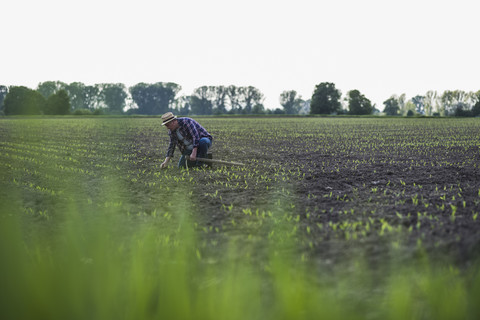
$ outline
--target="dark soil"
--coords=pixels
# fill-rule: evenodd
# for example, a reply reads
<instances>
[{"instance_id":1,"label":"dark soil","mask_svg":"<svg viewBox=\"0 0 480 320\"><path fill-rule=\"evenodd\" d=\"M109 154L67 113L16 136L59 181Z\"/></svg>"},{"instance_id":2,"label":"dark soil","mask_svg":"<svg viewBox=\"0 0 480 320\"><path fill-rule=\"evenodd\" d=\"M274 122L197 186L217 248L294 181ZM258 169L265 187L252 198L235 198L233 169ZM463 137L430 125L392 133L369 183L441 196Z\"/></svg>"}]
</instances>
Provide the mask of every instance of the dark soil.
<instances>
[{"instance_id":1,"label":"dark soil","mask_svg":"<svg viewBox=\"0 0 480 320\"><path fill-rule=\"evenodd\" d=\"M287 211L293 216L300 215L298 238L303 251L313 258L330 263L356 254L373 261L382 261L388 258L399 262L427 254L432 257L461 265L468 265L480 256L480 217L476 217L480 210L480 150L474 137L478 137L479 125L474 125L473 129L468 132L453 128L451 133L440 128L415 129L427 131L419 137L419 132L402 131L380 128L373 139L356 138L351 141L344 141L340 138L329 140L327 135L323 142L326 146L312 152L312 142L318 142L315 136L291 141L278 138L265 141L253 142L248 153L235 153L235 159L246 163L249 168L270 176L280 172L281 176L291 178L286 182L272 182L271 186L278 189L286 186L293 191L275 196L284 199L283 203L295 202L295 208ZM200 194L218 191L222 194L222 200L203 197L198 197L198 206L205 215L208 225L217 226L225 224L225 211L220 209L223 204L232 204L236 207L251 207L262 208L272 206L272 194L260 186L245 189L229 190L211 183L225 178L221 175L212 176L208 174L198 174ZM216 147L217 155L228 159L230 150L227 145L217 141ZM447 132L459 136L439 138ZM410 146L404 142L414 142Z\"/></svg>"},{"instance_id":2,"label":"dark soil","mask_svg":"<svg viewBox=\"0 0 480 320\"><path fill-rule=\"evenodd\" d=\"M362 213L356 219L365 220L369 217L375 219L374 227L380 228L378 219L384 219L392 226L401 226L405 231L412 227L412 231L406 231L401 236L406 249L403 253L408 256L417 254L418 242L432 255L447 256L459 264L468 263L473 259L477 258L480 252L480 224L473 218L474 214L480 211L480 168L464 167L456 165L438 165L427 167L411 167L410 163L422 163L430 160L419 154L415 156L410 155L408 161L393 165L382 163L381 157L374 163L361 164L354 170L345 169L340 172L325 173L317 167L309 171L308 176L296 185L297 195L300 199L301 206L314 212L315 220L324 223L353 219L348 215L335 213L352 210ZM382 245L383 239L373 232L364 241L362 246L370 246L369 250L375 252L376 250L388 252L391 247ZM348 158L330 158L323 155L306 154L299 157L299 162L308 162L319 158L336 163L338 167L343 167ZM317 236L331 241L332 236L326 231L318 232ZM471 150L463 157L470 158L478 158L478 150ZM347 195L348 202L336 200L335 195L341 196ZM318 245L318 252L322 253L328 250L324 245ZM332 209L334 213L322 212L322 209ZM330 254L339 254L336 246ZM456 207L455 216L452 215L452 206ZM322 197L333 192L333 197ZM305 197L310 193L318 197ZM418 200L416 205L412 199Z\"/></svg>"}]
</instances>

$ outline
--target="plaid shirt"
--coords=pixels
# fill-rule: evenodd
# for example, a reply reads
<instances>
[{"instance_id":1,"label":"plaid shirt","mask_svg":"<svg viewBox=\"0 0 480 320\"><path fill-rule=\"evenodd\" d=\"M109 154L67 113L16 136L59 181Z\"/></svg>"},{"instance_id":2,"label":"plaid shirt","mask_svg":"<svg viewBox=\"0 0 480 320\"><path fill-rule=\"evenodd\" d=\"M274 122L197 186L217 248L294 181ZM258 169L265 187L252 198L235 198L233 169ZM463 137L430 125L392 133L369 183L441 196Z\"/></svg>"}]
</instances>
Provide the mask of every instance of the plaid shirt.
<instances>
[{"instance_id":1,"label":"plaid shirt","mask_svg":"<svg viewBox=\"0 0 480 320\"><path fill-rule=\"evenodd\" d=\"M179 126L178 130L184 138L192 142L193 148L198 147L200 139L206 137L213 141L213 137L196 121L190 118L185 117L183 118L177 118ZM167 153L166 157L172 157L174 153L175 147L177 144L182 154L185 150L185 146L181 140L180 142L177 136L176 131L169 130L168 133L170 137L170 142Z\"/></svg>"}]
</instances>

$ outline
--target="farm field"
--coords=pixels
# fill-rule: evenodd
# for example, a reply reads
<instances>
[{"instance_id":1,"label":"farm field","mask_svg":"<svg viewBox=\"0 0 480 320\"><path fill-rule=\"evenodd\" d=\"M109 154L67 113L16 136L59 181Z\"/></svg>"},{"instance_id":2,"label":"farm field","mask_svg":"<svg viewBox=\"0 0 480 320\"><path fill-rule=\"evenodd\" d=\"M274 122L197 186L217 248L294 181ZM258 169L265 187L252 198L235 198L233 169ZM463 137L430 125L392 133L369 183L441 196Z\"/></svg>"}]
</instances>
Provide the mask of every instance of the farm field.
<instances>
[{"instance_id":1,"label":"farm field","mask_svg":"<svg viewBox=\"0 0 480 320\"><path fill-rule=\"evenodd\" d=\"M479 273L480 229L480 119L270 118L197 118L214 137L212 150L214 159L243 162L245 167L214 165L212 169L177 170L178 150L168 169L160 169L168 144L168 136L159 118L0 118L0 282L0 318L97 319L169 318L242 319L354 318L363 319L477 319L480 315L480 277Z\"/></svg>"}]
</instances>

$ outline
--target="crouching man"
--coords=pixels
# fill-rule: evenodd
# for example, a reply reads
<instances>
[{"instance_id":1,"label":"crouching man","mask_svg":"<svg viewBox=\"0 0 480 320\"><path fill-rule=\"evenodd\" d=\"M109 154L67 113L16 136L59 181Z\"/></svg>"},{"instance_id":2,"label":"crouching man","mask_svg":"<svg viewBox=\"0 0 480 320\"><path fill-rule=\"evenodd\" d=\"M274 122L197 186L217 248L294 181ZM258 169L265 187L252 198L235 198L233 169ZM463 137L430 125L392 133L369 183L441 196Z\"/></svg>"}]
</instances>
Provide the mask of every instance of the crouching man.
<instances>
[{"instance_id":1,"label":"crouching man","mask_svg":"<svg viewBox=\"0 0 480 320\"><path fill-rule=\"evenodd\" d=\"M162 115L162 124L168 129L168 133L170 138L170 142L164 162L161 164L161 168L165 168L174 154L175 148L177 145L182 155L178 163L178 168L185 168L187 164L186 156L190 156L190 160L187 167L202 166L203 162L196 161L197 158L206 158L208 149L211 147L213 138L198 122L190 118L184 117L178 118L170 112L168 112Z\"/></svg>"}]
</instances>

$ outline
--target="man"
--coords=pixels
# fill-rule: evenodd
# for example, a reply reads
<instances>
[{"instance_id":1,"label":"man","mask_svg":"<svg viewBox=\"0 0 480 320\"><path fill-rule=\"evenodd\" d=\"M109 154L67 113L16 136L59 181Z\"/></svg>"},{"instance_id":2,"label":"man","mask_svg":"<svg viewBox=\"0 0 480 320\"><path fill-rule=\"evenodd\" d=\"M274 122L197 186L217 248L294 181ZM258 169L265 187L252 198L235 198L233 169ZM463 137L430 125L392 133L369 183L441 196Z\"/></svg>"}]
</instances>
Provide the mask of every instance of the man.
<instances>
[{"instance_id":1,"label":"man","mask_svg":"<svg viewBox=\"0 0 480 320\"><path fill-rule=\"evenodd\" d=\"M162 124L169 130L170 142L164 162L161 164L161 168L165 168L169 162L174 153L175 147L178 146L182 155L178 163L178 168L185 168L187 164L186 160L186 156L190 156L190 161L188 162L188 166L202 166L202 162L196 161L197 157L202 158L206 158L208 149L211 147L213 138L198 122L190 118L178 118L170 112L168 112L162 115Z\"/></svg>"}]
</instances>

